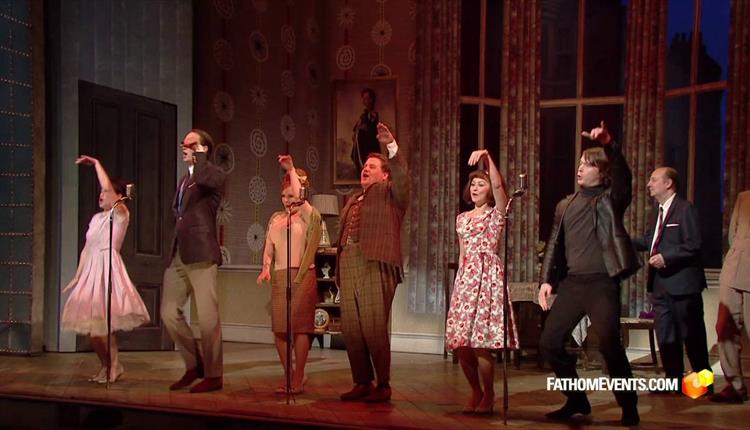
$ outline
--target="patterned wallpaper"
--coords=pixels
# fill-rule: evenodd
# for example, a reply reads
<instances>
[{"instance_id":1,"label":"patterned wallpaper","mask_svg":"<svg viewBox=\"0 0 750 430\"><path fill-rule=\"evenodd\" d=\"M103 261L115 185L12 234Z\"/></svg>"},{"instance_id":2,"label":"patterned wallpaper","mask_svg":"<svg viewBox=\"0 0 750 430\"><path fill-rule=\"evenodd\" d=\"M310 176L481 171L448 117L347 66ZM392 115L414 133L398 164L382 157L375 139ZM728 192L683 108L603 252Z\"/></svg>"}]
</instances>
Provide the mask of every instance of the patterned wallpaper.
<instances>
[{"instance_id":1,"label":"patterned wallpaper","mask_svg":"<svg viewBox=\"0 0 750 430\"><path fill-rule=\"evenodd\" d=\"M381 78L395 78L397 82L397 115L395 132L401 146L407 154L413 138L412 122L415 100L416 44L416 27L417 5L416 1L374 0L339 0L326 2L327 30L328 38L327 55L331 80L363 80ZM347 194L353 190L347 187L337 187L339 194Z\"/></svg>"},{"instance_id":2,"label":"patterned wallpaper","mask_svg":"<svg viewBox=\"0 0 750 430\"><path fill-rule=\"evenodd\" d=\"M229 174L225 199L219 217L221 242L226 267L260 264L267 220L273 212L280 210L280 181L282 174L275 156L288 152L294 157L295 165L308 171L313 192L337 192L343 195L351 193L352 187L334 187L332 178L331 107L331 80L394 76L398 77L398 138L408 153L413 102L416 2L295 0L279 1L263 1L212 0L196 2L194 94L194 125L210 132L218 143L214 158Z\"/></svg>"}]
</instances>

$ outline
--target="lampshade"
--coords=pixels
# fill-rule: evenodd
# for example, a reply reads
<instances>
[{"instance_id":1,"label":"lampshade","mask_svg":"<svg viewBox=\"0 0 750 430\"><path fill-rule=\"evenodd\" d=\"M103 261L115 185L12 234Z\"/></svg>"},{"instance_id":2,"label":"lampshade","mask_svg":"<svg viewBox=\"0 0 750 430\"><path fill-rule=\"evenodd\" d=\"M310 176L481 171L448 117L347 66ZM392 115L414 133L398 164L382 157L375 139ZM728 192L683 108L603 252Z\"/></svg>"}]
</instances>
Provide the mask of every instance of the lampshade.
<instances>
[{"instance_id":1,"label":"lampshade","mask_svg":"<svg viewBox=\"0 0 750 430\"><path fill-rule=\"evenodd\" d=\"M339 209L338 196L331 194L316 194L312 196L311 201L312 206L316 208L322 216L329 215L339 215Z\"/></svg>"}]
</instances>

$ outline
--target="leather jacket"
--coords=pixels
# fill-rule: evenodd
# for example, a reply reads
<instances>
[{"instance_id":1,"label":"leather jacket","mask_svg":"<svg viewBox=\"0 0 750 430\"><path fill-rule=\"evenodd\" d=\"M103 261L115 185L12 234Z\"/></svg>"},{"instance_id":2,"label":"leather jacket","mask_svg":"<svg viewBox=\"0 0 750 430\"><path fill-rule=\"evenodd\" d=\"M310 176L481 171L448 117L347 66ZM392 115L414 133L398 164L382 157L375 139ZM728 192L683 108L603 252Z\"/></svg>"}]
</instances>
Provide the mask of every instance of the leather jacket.
<instances>
[{"instance_id":1,"label":"leather jacket","mask_svg":"<svg viewBox=\"0 0 750 430\"><path fill-rule=\"evenodd\" d=\"M619 280L629 277L639 269L640 265L636 252L623 222L623 215L632 198L632 174L617 142L603 146L609 160L612 183L606 187L601 195L594 197L595 210L592 221L595 226L596 235L600 243L608 275ZM556 207L553 228L547 245L540 275L540 284L549 283L556 289L558 283L566 277L568 268L565 253L565 234L562 223L565 212L569 204L576 196L577 192L561 200Z\"/></svg>"}]
</instances>

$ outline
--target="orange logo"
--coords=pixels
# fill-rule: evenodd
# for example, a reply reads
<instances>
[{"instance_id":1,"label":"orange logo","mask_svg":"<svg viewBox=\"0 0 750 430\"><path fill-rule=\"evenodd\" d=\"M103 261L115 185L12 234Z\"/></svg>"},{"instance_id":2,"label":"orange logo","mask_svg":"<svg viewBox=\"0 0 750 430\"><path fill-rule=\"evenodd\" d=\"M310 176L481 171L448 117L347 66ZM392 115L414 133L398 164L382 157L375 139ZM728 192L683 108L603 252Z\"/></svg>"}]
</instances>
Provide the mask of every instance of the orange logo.
<instances>
[{"instance_id":1,"label":"orange logo","mask_svg":"<svg viewBox=\"0 0 750 430\"><path fill-rule=\"evenodd\" d=\"M699 372L693 372L684 377L682 381L682 393L693 399L696 399L704 395L707 391L709 386L714 383L714 377L712 372L706 369Z\"/></svg>"}]
</instances>

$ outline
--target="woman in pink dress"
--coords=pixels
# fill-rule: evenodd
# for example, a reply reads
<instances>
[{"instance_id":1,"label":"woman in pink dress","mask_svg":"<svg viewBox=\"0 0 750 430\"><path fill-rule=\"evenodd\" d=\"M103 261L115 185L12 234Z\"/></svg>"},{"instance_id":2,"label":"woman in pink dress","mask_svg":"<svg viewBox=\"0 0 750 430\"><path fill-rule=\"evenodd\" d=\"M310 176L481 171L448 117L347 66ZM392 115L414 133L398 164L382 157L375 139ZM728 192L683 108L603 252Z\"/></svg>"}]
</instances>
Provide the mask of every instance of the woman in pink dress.
<instances>
[{"instance_id":1,"label":"woman in pink dress","mask_svg":"<svg viewBox=\"0 0 750 430\"><path fill-rule=\"evenodd\" d=\"M485 159L490 171L476 170L470 174L469 181L464 190L464 200L475 205L473 209L459 214L456 219L456 227L460 248L459 263L446 322L446 344L457 356L472 390L472 395L463 413L492 414L494 402L494 361L490 352L504 349L504 334L503 301L508 295L508 288L502 282L504 266L498 254L504 225L504 213L507 197L502 176L486 150L478 150L471 154L468 164L472 166ZM511 306L509 302L508 307L508 349L517 349L519 344Z\"/></svg>"},{"instance_id":2,"label":"woman in pink dress","mask_svg":"<svg viewBox=\"0 0 750 430\"><path fill-rule=\"evenodd\" d=\"M101 367L98 373L89 380L93 382L106 383L107 365L107 289L109 274L109 212L112 206L125 195L125 186L118 181L111 181L103 167L97 159L84 155L77 159L76 164L94 165L101 189L98 203L102 210L92 217L86 236L86 243L81 253L76 274L67 286L63 289L63 293L70 293L63 309L62 323L63 329L89 336L91 344L101 363ZM112 284L111 319L112 331L129 331L150 321L150 317L140 296L129 277L120 254L120 250L126 233L129 221L129 212L123 201L115 208L112 237L113 250L112 255ZM115 382L125 371L119 360L116 338L113 334L111 338L111 355L110 382Z\"/></svg>"}]
</instances>

